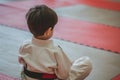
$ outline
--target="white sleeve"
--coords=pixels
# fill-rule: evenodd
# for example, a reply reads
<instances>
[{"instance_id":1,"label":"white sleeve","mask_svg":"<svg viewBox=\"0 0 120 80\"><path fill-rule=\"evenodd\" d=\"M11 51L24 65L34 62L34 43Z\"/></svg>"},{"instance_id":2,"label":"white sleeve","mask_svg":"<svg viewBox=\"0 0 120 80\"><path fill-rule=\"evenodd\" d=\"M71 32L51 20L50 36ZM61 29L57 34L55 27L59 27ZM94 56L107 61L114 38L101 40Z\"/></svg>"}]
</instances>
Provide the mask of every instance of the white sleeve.
<instances>
[{"instance_id":1,"label":"white sleeve","mask_svg":"<svg viewBox=\"0 0 120 80\"><path fill-rule=\"evenodd\" d=\"M31 51L31 47L28 42L25 42L20 46L19 51L19 58L22 58L23 59L30 54L32 50Z\"/></svg>"},{"instance_id":2,"label":"white sleeve","mask_svg":"<svg viewBox=\"0 0 120 80\"><path fill-rule=\"evenodd\" d=\"M67 56L63 51L62 48L59 47L58 49L58 53L55 54L55 57L57 62L57 66L58 66L56 70L55 71L56 74L58 78L63 79L67 79L68 78L70 69L72 64L71 63L71 62Z\"/></svg>"}]
</instances>

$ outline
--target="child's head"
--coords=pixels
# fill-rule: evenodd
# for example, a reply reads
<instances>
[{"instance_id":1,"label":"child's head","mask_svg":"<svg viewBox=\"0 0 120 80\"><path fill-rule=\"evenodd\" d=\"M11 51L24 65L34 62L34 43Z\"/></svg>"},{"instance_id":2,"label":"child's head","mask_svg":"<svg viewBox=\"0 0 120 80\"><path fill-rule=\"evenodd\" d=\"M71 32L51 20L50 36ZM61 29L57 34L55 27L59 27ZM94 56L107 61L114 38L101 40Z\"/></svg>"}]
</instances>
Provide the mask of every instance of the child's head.
<instances>
[{"instance_id":1,"label":"child's head","mask_svg":"<svg viewBox=\"0 0 120 80\"><path fill-rule=\"evenodd\" d=\"M54 12L56 11L54 11L50 8L45 5L38 5L34 7L29 9L29 10L26 15L27 23L30 31L35 37L44 35L45 32L49 29L53 30L54 27L58 20L57 14Z\"/></svg>"}]
</instances>

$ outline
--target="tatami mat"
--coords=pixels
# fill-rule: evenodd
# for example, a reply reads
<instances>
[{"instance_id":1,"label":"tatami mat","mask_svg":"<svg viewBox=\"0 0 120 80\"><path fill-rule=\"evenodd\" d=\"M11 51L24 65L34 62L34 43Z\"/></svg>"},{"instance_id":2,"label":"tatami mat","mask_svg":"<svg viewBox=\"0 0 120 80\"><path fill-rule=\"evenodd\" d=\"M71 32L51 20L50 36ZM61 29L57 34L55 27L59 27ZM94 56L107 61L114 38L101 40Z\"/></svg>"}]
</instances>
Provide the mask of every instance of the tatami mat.
<instances>
[{"instance_id":1,"label":"tatami mat","mask_svg":"<svg viewBox=\"0 0 120 80\"><path fill-rule=\"evenodd\" d=\"M75 6L71 6L60 8L55 9L55 11L56 11L58 15L65 17L67 17L81 20L90 22L95 23L104 24L110 26L116 27L120 27L120 20L119 22L120 18L120 12L116 11L109 10L100 8L93 7L85 5L77 5Z\"/></svg>"},{"instance_id":2,"label":"tatami mat","mask_svg":"<svg viewBox=\"0 0 120 80\"><path fill-rule=\"evenodd\" d=\"M76 19L66 18L62 17L62 19L61 17L57 25L56 26L55 30L55 34L54 38L55 37L66 40L80 44L81 44L97 48L111 51L118 53L120 53L120 34L119 36L120 32L120 29L118 28L116 28L100 24L96 24L88 22L81 21Z\"/></svg>"},{"instance_id":3,"label":"tatami mat","mask_svg":"<svg viewBox=\"0 0 120 80\"><path fill-rule=\"evenodd\" d=\"M3 74L0 73L0 80L19 80L16 78L14 78L7 75Z\"/></svg>"},{"instance_id":4,"label":"tatami mat","mask_svg":"<svg viewBox=\"0 0 120 80\"><path fill-rule=\"evenodd\" d=\"M114 25L118 26L119 25L119 17L120 17L119 13L110 11L108 11L100 9L90 8L83 6L82 7L82 11L81 8L78 6L74 6L76 7L66 9L65 6L63 10L64 11L57 11L59 16L60 15L62 16L66 15L70 18L63 17L59 17L58 25L56 25L56 35L53 37L56 37L60 39L68 40L69 41L74 42L85 45L101 49L108 50L113 52L120 53L119 40L120 42L120 30L119 28L115 28L112 26ZM0 10L3 13L0 13L1 18L0 20L0 24L8 25L9 27L13 27L21 29L27 30L26 20L25 19L26 9L20 8L22 9L18 9L18 7L12 6L10 4L6 6L7 5L2 4ZM29 5L28 5L29 7L34 5L37 4L37 1L35 1L31 0L31 1ZM27 2L27 1L24 2L15 4L18 6L22 4L24 4ZM49 1L45 3L48 4L52 6L52 2L50 3ZM106 24L109 23L110 23L109 25L103 25L105 21ZM79 11L84 14L81 14L77 11ZM79 18L81 19L76 19L75 16ZM111 25L112 21L113 19L113 25ZM101 15L100 14L104 14L102 13L105 13L105 15ZM30 5L32 3L36 3L32 5ZM70 17L70 16L74 17L74 19ZM83 19L87 19L87 23L85 20ZM16 3L17 2L13 3L12 4L12 5ZM59 13L61 12L63 12L63 14ZM114 14L116 16L111 16ZM100 16L101 17L96 17L98 16L100 15ZM105 18L100 18L102 17L101 16L104 17ZM55 6L53 7L57 7L59 6ZM65 4L63 3L64 4L60 6L62 6ZM43 3L45 2L43 1L42 1ZM66 2L65 5L67 5ZM24 5L22 6L26 7ZM92 17L93 15L95 17ZM80 21L83 20L85 21ZM103 34L100 33L102 32ZM86 13L85 11L86 9ZM90 15L91 17L89 17ZM70 12L71 11L73 12ZM70 14L71 13L73 14ZM90 14L87 14L88 13ZM82 16L79 16L80 15ZM90 23L91 22L93 23ZM70 35L71 34L73 35Z\"/></svg>"},{"instance_id":5,"label":"tatami mat","mask_svg":"<svg viewBox=\"0 0 120 80\"><path fill-rule=\"evenodd\" d=\"M30 7L35 5L38 4L46 4L52 8L55 9L59 16L60 21L59 22L56 26L54 37L55 42L60 44L59 45L61 46L72 61L78 58L84 56L89 56L93 65L93 68L92 73L84 80L108 80L115 79L120 80L119 78L120 70L120 56L119 54L115 54L115 52L118 53L120 52L120 45L119 47L120 41L120 22L119 24L120 18L120 4L119 0L16 0L0 0L3 1L2 4L0 3L0 24L4 24L0 26L0 47L1 45L0 52L0 64L1 62L0 69L0 73L11 76L15 78L20 78L21 65L19 65L18 60L18 54L19 47L22 42L27 39L29 39L33 36L31 34L25 31L20 30L12 28L15 27L21 29L27 30L26 23L24 16L25 16L26 12ZM106 44L110 48L105 48ZM59 37L60 39L55 39ZM76 44L76 42L79 43L80 44ZM11 1L15 1L16 2L11 2ZM4 26L4 25L8 25L9 26ZM94 44L95 45L90 45L90 44ZM9 2L7 3L3 3L5 2ZM105 49L105 50L101 50L101 49ZM16 1L21 1L19 2ZM78 41L83 41L81 42Z\"/></svg>"},{"instance_id":6,"label":"tatami mat","mask_svg":"<svg viewBox=\"0 0 120 80\"><path fill-rule=\"evenodd\" d=\"M87 56L90 57L91 61L93 65L93 68L92 73L84 80L110 80L114 77L120 73L120 56L119 54L115 54L111 52L106 51L93 48L88 47L86 46L80 45L65 41L57 39L54 39L56 43L57 43L63 48L66 53L70 58L72 60L74 60L78 58L83 56ZM0 26L0 45L2 45L2 47L0 49L0 64L1 62L0 69L0 73L3 73L10 76L17 78L21 77L20 76L21 67L18 62L18 54L19 47L24 40L29 39L32 37L30 33L12 28L4 26Z\"/></svg>"}]
</instances>

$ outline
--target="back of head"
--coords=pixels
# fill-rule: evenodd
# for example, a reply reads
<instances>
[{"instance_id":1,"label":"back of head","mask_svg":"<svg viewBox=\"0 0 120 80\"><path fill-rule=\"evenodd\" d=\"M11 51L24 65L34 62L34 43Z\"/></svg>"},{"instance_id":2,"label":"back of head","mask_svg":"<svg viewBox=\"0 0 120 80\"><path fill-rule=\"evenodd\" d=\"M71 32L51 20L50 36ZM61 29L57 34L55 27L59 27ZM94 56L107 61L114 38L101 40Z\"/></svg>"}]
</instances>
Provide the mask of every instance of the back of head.
<instances>
[{"instance_id":1,"label":"back of head","mask_svg":"<svg viewBox=\"0 0 120 80\"><path fill-rule=\"evenodd\" d=\"M54 11L50 8L45 5L38 5L34 7L29 9L29 10L26 15L27 22L30 32L35 36L39 36L43 35L46 30L51 27L53 28L51 29L53 29L58 20L57 14L54 12L56 11Z\"/></svg>"}]
</instances>

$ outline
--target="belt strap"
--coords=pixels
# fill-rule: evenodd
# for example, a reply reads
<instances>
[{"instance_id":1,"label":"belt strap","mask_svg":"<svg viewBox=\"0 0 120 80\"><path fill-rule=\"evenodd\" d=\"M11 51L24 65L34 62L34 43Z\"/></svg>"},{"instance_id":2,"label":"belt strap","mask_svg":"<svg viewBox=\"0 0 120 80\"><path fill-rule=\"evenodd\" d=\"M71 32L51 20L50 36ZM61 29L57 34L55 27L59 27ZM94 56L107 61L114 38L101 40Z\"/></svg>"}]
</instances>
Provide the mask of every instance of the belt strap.
<instances>
[{"instance_id":1,"label":"belt strap","mask_svg":"<svg viewBox=\"0 0 120 80\"><path fill-rule=\"evenodd\" d=\"M49 80L53 80L57 78L55 74L40 73L34 72L27 70L24 66L24 73L29 77L36 79Z\"/></svg>"}]
</instances>

